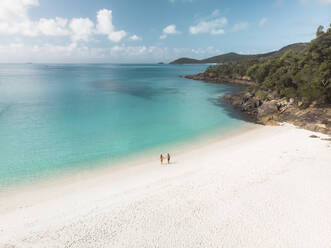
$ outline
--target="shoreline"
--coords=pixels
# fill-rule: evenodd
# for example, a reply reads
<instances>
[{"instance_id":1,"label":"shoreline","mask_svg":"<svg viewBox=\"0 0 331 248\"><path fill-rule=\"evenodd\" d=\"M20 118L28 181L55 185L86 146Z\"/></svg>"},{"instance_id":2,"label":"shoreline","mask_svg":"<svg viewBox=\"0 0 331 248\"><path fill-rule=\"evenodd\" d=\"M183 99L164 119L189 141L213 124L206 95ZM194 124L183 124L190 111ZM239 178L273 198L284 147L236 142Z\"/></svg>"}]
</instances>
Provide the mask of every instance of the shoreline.
<instances>
[{"instance_id":1,"label":"shoreline","mask_svg":"<svg viewBox=\"0 0 331 248\"><path fill-rule=\"evenodd\" d=\"M188 75L183 77L192 80L196 80L208 83L238 85L245 87L242 91L229 93L221 97L221 101L225 102L231 105L234 110L246 116L248 121L256 124L269 125L277 125L280 123L288 123L311 131L320 132L331 136L331 108L330 104L319 104L316 100L310 103L301 101L293 98L280 97L276 97L271 93L267 94L266 100L247 90L247 87L256 85L256 83L242 78L216 77L213 73L209 73L205 72L194 75Z\"/></svg>"},{"instance_id":2,"label":"shoreline","mask_svg":"<svg viewBox=\"0 0 331 248\"><path fill-rule=\"evenodd\" d=\"M296 128L286 123L284 126L259 126L228 137L203 144L177 155L172 165L161 165L157 159L132 166L90 172L78 180L62 179L48 185L28 189L24 192L0 197L0 247L123 247L141 247L145 246L162 247L194 247L197 242L203 247L243 247L268 247L272 244L282 247L290 246L311 247L328 247L331 239L327 234L331 231L330 199L331 189L331 158L330 154L331 143L325 139L327 135ZM320 138L311 138L313 134Z\"/></svg>"},{"instance_id":3,"label":"shoreline","mask_svg":"<svg viewBox=\"0 0 331 248\"><path fill-rule=\"evenodd\" d=\"M209 83L223 84L238 85L246 87L249 86L254 86L256 83L250 80L242 78L221 77L214 77L214 74L210 75L205 72L204 72L193 75L189 75L183 76L187 79L201 81Z\"/></svg>"},{"instance_id":4,"label":"shoreline","mask_svg":"<svg viewBox=\"0 0 331 248\"><path fill-rule=\"evenodd\" d=\"M0 197L3 192L10 190L11 192L18 188L22 188L48 181L54 181L66 177L73 177L77 174L83 173L84 174L95 171L114 168L120 166L133 165L158 158L161 152L171 151L172 154L179 154L185 152L193 147L197 147L203 144L218 140L219 139L229 137L253 128L259 126L256 124L243 120L236 128L222 127L215 128L202 134L197 134L191 137L175 141L170 142L130 153L111 159L104 158L96 161L90 162L75 163L76 166L58 170L46 171L46 173L42 173L29 178L2 184L0 182ZM178 152L173 152L175 150Z\"/></svg>"},{"instance_id":5,"label":"shoreline","mask_svg":"<svg viewBox=\"0 0 331 248\"><path fill-rule=\"evenodd\" d=\"M70 168L63 171L54 171L54 175L47 174L41 175L31 180L25 180L0 187L0 199L12 198L14 197L20 199L22 195L37 192L39 194L43 194L39 190L41 187L43 192L47 188L57 187L57 185L79 183L90 178L95 178L103 174L116 173L129 169L132 167L138 167L144 164L159 163L159 154L162 152L169 151L174 159L177 157L205 146L235 137L249 131L259 128L259 125L248 122L240 124L236 129L225 131L222 127L206 133L202 135L198 135L184 140L172 142L123 156L119 158L109 161L106 160L102 162L86 163L79 167ZM4 210L3 206L0 205L0 215Z\"/></svg>"},{"instance_id":6,"label":"shoreline","mask_svg":"<svg viewBox=\"0 0 331 248\"><path fill-rule=\"evenodd\" d=\"M306 103L296 100L293 98L288 99L284 97L280 98L274 97L270 94L268 99L263 100L255 94L245 91L235 93L230 93L222 97L222 100L231 104L233 108L249 117L252 122L267 125L278 125L278 123L289 123L301 128L326 134L331 136L331 105L319 105L316 101L311 103Z\"/></svg>"}]
</instances>

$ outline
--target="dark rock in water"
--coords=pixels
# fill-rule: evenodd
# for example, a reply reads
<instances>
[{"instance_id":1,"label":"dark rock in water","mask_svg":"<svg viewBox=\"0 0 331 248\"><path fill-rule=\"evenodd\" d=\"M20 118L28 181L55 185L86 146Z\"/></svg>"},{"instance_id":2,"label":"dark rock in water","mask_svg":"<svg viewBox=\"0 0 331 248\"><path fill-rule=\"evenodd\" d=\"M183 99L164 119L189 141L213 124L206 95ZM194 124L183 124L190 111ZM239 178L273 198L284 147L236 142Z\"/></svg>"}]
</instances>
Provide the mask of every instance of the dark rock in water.
<instances>
[{"instance_id":1,"label":"dark rock in water","mask_svg":"<svg viewBox=\"0 0 331 248\"><path fill-rule=\"evenodd\" d=\"M234 108L248 114L246 115L252 119L256 119L257 110L256 106L258 105L258 100L254 99L250 93L240 92L238 93L229 94L224 96L223 95L223 100L230 103Z\"/></svg>"}]
</instances>

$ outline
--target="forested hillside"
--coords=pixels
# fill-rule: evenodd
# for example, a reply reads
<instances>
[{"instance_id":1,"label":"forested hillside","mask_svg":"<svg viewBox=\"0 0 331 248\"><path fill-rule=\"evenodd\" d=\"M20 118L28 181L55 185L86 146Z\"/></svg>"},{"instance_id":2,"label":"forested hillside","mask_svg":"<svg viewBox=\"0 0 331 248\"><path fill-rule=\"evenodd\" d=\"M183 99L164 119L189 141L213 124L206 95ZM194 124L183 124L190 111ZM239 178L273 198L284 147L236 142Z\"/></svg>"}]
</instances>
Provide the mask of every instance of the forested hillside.
<instances>
[{"instance_id":1,"label":"forested hillside","mask_svg":"<svg viewBox=\"0 0 331 248\"><path fill-rule=\"evenodd\" d=\"M181 58L174 61L170 62L170 64L208 64L215 63L219 64L222 63L247 60L247 59L251 59L266 58L272 56L277 56L283 54L288 51L291 50L296 51L300 51L307 47L307 43L296 43L284 47L280 49L279 50L261 54L251 54L253 55L245 54L238 54L233 52L220 55L200 60L189 58Z\"/></svg>"},{"instance_id":2,"label":"forested hillside","mask_svg":"<svg viewBox=\"0 0 331 248\"><path fill-rule=\"evenodd\" d=\"M243 78L255 82L254 86L250 86L249 90L262 98L266 97L268 94L272 93L279 97L295 98L307 101L317 101L321 103L331 103L331 26L324 32L321 25L316 32L316 38L309 43L307 47L303 50L296 51L291 49L284 53L277 56L271 56L267 58L263 58L251 59L238 62L229 62L221 65L209 67L204 74L208 75L208 77L223 78Z\"/></svg>"}]
</instances>

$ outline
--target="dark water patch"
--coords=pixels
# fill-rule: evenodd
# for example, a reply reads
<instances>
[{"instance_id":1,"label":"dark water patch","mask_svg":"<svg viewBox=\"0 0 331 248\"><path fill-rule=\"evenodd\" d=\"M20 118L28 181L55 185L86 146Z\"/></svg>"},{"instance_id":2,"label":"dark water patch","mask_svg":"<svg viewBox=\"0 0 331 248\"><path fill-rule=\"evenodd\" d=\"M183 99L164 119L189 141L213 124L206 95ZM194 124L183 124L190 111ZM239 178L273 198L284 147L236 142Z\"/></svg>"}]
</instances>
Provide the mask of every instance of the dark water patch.
<instances>
[{"instance_id":1,"label":"dark water patch","mask_svg":"<svg viewBox=\"0 0 331 248\"><path fill-rule=\"evenodd\" d=\"M251 121L248 116L243 113L242 112L235 109L234 109L232 105L222 100L222 96L229 94L237 93L242 91L246 88L244 86L238 85L225 84L219 92L221 94L217 97L209 98L208 100L214 105L219 107L225 111L227 115L234 119L240 120L243 121Z\"/></svg>"},{"instance_id":2,"label":"dark water patch","mask_svg":"<svg viewBox=\"0 0 331 248\"><path fill-rule=\"evenodd\" d=\"M154 88L147 85L135 84L131 84L125 83L118 81L108 80L105 80L101 81L95 81L90 83L90 86L94 87L103 91L110 91L129 95L146 99L151 99L154 97L164 94L176 94L180 92L177 89L169 87L165 88Z\"/></svg>"},{"instance_id":3,"label":"dark water patch","mask_svg":"<svg viewBox=\"0 0 331 248\"><path fill-rule=\"evenodd\" d=\"M6 111L8 111L11 105L7 104L1 104L0 102L0 117L4 114L5 114Z\"/></svg>"},{"instance_id":4,"label":"dark water patch","mask_svg":"<svg viewBox=\"0 0 331 248\"><path fill-rule=\"evenodd\" d=\"M219 98L209 98L208 100L215 105L219 107L226 112L227 115L234 119L240 120L243 121L251 121L245 114L240 111L234 109L231 104L228 103L222 100L221 97L217 97Z\"/></svg>"}]
</instances>

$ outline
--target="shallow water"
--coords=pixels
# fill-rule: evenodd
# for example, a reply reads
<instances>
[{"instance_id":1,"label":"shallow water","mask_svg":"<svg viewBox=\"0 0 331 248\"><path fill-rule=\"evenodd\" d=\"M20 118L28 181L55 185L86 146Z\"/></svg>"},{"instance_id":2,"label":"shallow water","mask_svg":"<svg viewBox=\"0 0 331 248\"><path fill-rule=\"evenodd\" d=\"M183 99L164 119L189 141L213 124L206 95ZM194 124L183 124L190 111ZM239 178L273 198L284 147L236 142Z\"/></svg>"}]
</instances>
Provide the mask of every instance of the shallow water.
<instances>
[{"instance_id":1,"label":"shallow water","mask_svg":"<svg viewBox=\"0 0 331 248\"><path fill-rule=\"evenodd\" d=\"M31 180L63 171L67 169L78 169L84 164L93 164L97 162L110 161L134 153L175 142L180 142L204 135L215 130L226 133L242 126L245 122L235 117L229 109L218 103L219 96L235 89L231 86L205 83L181 78L180 75L194 74L205 70L208 66L202 65L156 65L128 64L124 65L104 64L15 64L9 65L1 64L0 69L0 185L27 180Z\"/></svg>"}]
</instances>

